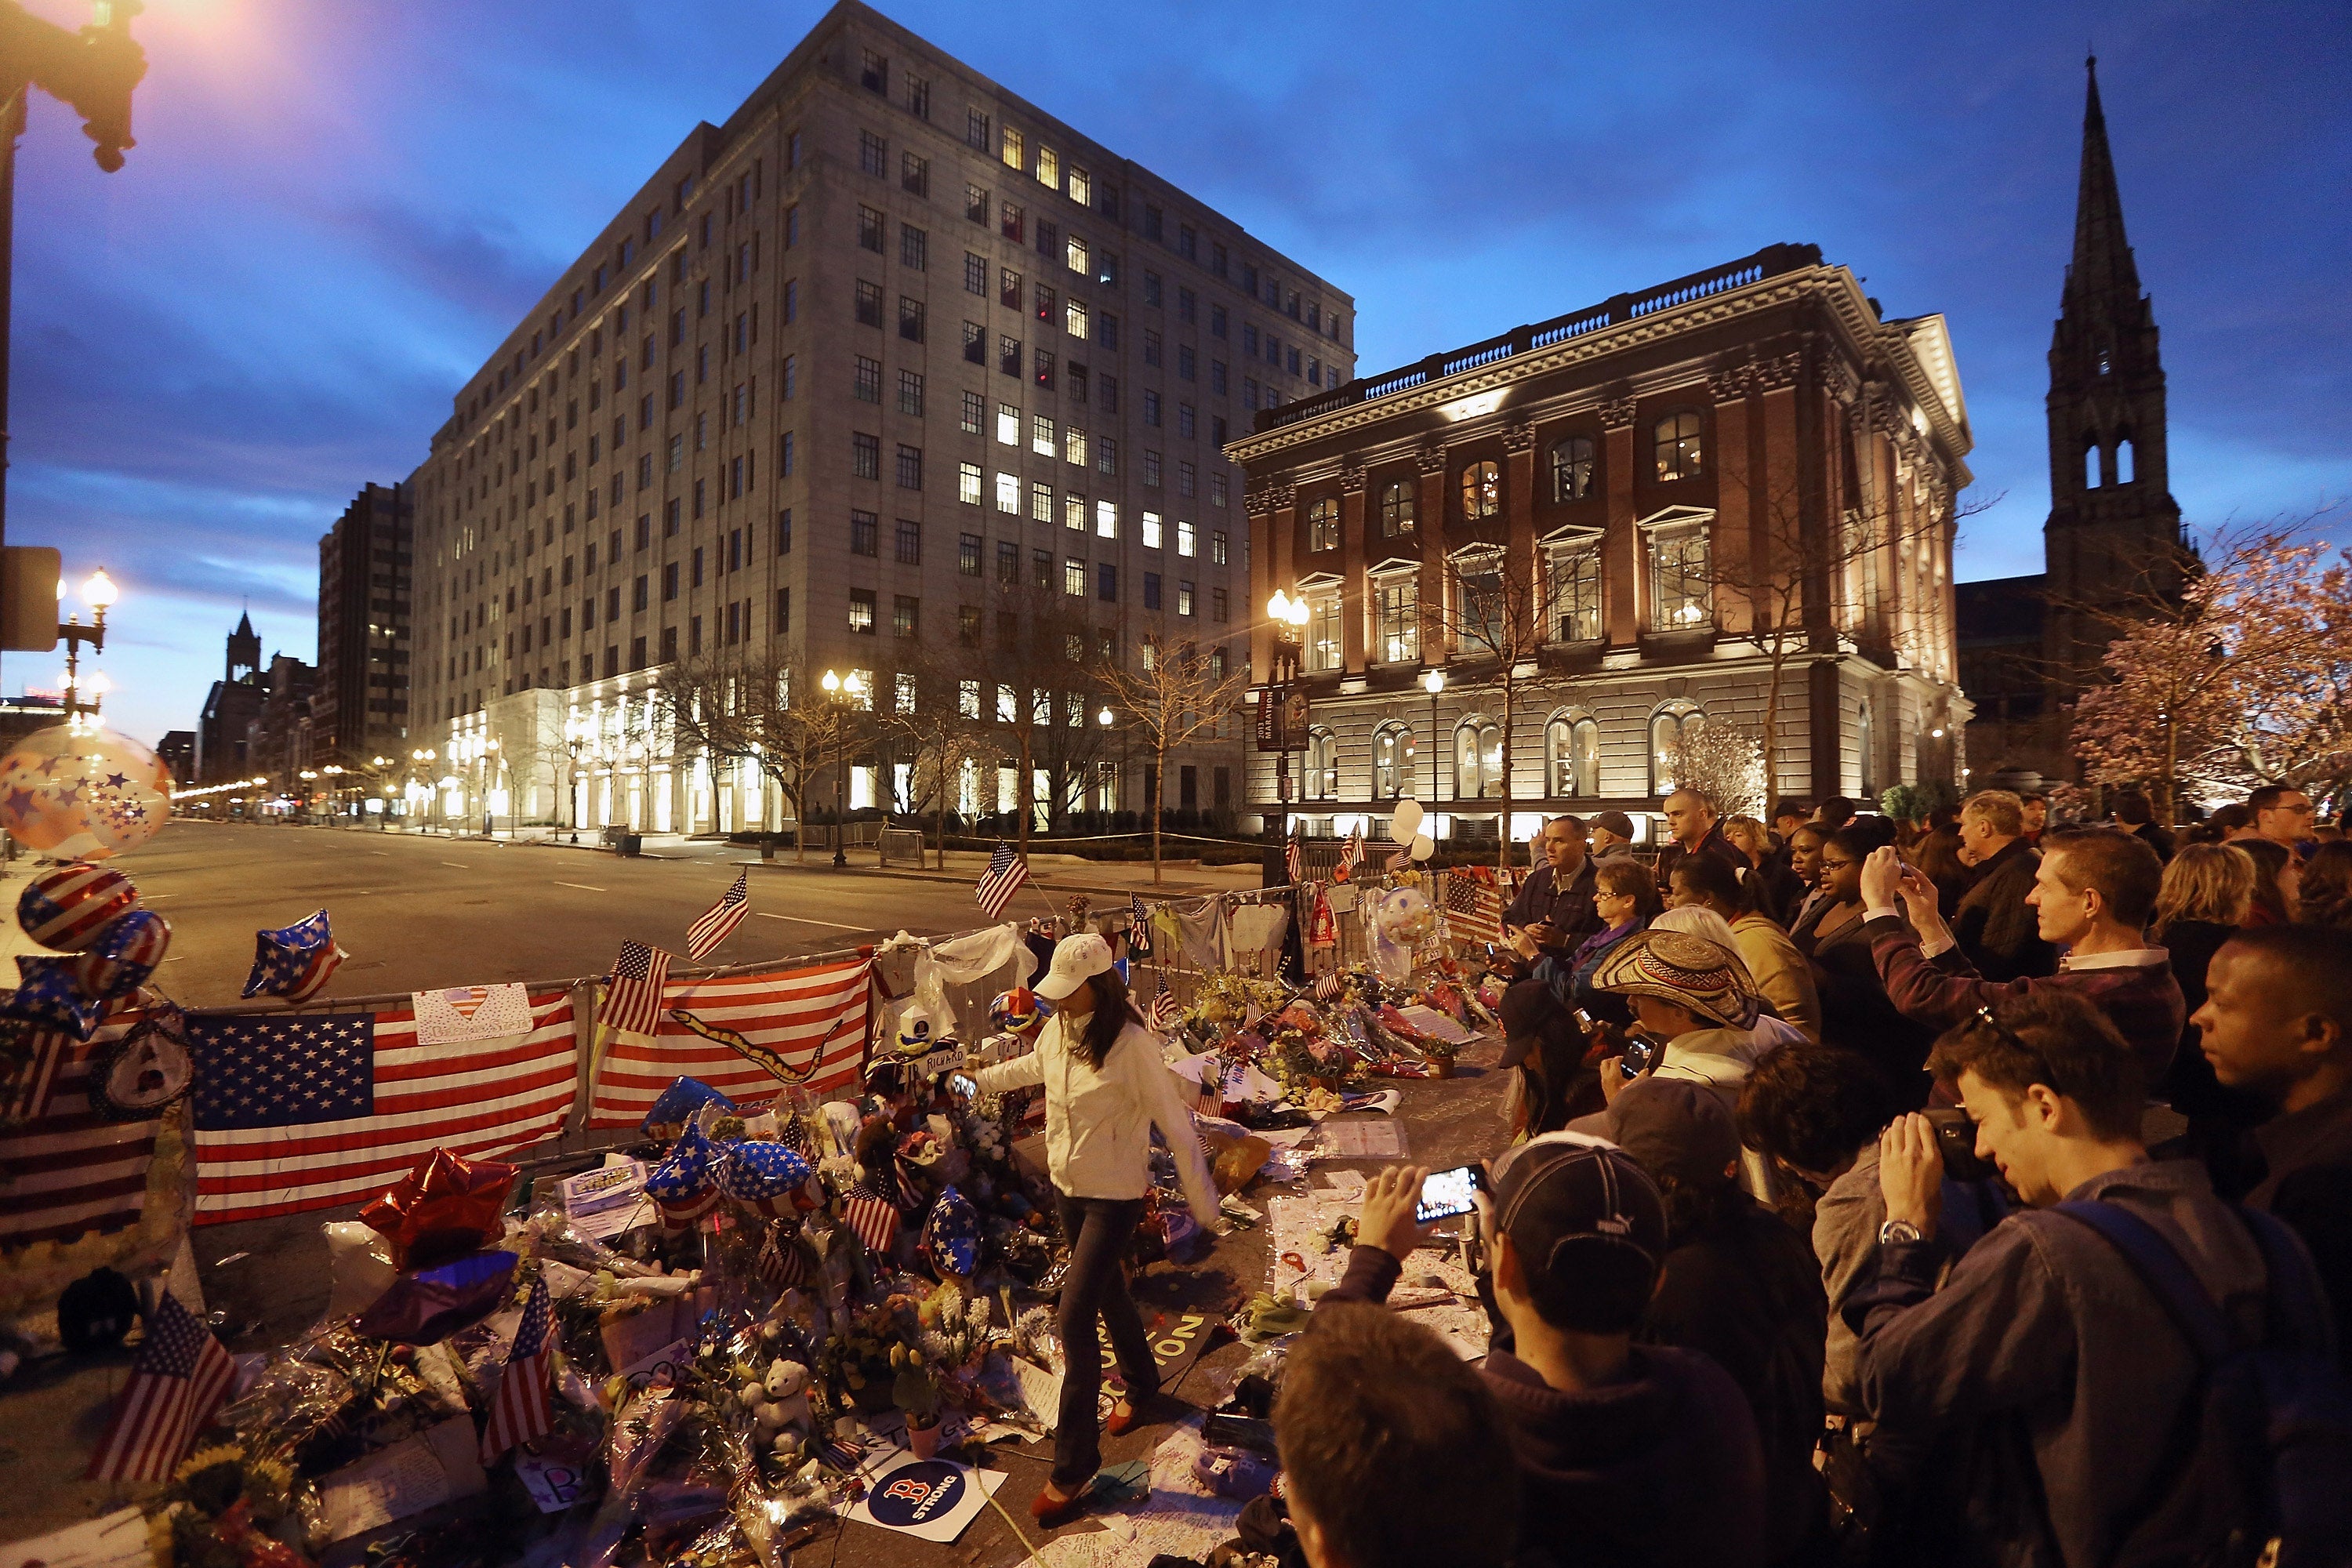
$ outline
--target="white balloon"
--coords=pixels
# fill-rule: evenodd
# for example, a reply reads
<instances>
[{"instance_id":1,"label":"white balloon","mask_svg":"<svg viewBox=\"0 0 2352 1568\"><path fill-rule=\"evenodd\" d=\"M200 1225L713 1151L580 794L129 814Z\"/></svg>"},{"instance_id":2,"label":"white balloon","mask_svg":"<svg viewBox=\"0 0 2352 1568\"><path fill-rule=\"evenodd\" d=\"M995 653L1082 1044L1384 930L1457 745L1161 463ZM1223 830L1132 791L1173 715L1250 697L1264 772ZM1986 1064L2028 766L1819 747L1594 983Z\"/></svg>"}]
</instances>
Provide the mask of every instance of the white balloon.
<instances>
[{"instance_id":1,"label":"white balloon","mask_svg":"<svg viewBox=\"0 0 2352 1568\"><path fill-rule=\"evenodd\" d=\"M1412 838L1410 847L1411 858L1416 860L1427 859L1433 852L1434 846L1432 837L1427 834L1418 834Z\"/></svg>"},{"instance_id":2,"label":"white balloon","mask_svg":"<svg viewBox=\"0 0 2352 1568\"><path fill-rule=\"evenodd\" d=\"M1409 843L1417 832L1424 818L1424 808L1417 800L1407 798L1398 802L1392 815L1391 837L1399 843Z\"/></svg>"}]
</instances>

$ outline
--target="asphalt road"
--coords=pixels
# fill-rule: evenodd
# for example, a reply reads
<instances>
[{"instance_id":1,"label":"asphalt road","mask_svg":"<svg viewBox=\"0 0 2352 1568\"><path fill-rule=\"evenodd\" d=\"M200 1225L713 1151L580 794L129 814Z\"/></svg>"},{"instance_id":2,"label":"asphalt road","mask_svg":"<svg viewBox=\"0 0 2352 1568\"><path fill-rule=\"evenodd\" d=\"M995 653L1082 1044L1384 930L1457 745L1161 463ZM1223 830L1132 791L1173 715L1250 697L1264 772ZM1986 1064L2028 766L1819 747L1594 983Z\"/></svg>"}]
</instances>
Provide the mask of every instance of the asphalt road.
<instances>
[{"instance_id":1,"label":"asphalt road","mask_svg":"<svg viewBox=\"0 0 2352 1568\"><path fill-rule=\"evenodd\" d=\"M968 889L863 868L832 871L814 850L809 866L760 862L739 847L700 843L665 852L677 858L628 859L583 847L340 829L180 823L115 863L136 881L143 901L170 921L173 942L157 978L161 989L185 1006L235 1004L253 962L255 931L289 924L326 907L337 942L350 955L324 995L369 995L467 984L556 980L607 972L623 941L634 938L682 954L688 924L724 893L745 858L751 859L751 913L707 963L753 963L853 946L904 929L923 936L966 930L982 922ZM1045 914L1050 904L1026 889L1007 912Z\"/></svg>"}]
</instances>

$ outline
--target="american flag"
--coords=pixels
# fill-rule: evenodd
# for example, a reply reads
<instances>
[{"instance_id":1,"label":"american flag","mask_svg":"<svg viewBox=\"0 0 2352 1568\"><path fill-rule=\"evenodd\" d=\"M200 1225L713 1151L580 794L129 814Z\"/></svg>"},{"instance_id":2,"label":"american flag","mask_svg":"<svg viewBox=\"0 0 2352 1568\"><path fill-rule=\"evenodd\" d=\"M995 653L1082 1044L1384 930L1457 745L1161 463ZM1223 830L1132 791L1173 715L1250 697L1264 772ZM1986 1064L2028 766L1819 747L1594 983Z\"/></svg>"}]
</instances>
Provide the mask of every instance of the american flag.
<instances>
[{"instance_id":1,"label":"american flag","mask_svg":"<svg viewBox=\"0 0 2352 1568\"><path fill-rule=\"evenodd\" d=\"M890 1194L877 1190L869 1182L862 1181L853 1187L845 1200L845 1221L870 1253L878 1256L888 1253L895 1241L899 1225L899 1212Z\"/></svg>"},{"instance_id":2,"label":"american flag","mask_svg":"<svg viewBox=\"0 0 2352 1568\"><path fill-rule=\"evenodd\" d=\"M1350 868L1365 860L1363 834L1360 828L1351 831L1342 844L1339 863L1342 868Z\"/></svg>"},{"instance_id":3,"label":"american flag","mask_svg":"<svg viewBox=\"0 0 2352 1568\"><path fill-rule=\"evenodd\" d=\"M0 1140L0 1249L44 1240L66 1240L89 1231L114 1230L142 1217L158 1126L156 1120L123 1121L103 1114L92 1102L89 1092L94 1066L132 1026L131 1016L120 1016L100 1027L86 1046L58 1033L33 1037L34 1060L16 1100L24 1119Z\"/></svg>"},{"instance_id":4,"label":"american flag","mask_svg":"<svg viewBox=\"0 0 2352 1568\"><path fill-rule=\"evenodd\" d=\"M1449 928L1457 941L1496 942L1501 940L1502 898L1497 889L1462 871L1450 871L1445 876L1444 903Z\"/></svg>"},{"instance_id":5,"label":"american flag","mask_svg":"<svg viewBox=\"0 0 2352 1568\"><path fill-rule=\"evenodd\" d=\"M1131 921L1129 935L1129 948L1130 955L1137 958L1148 958L1152 954L1149 931L1149 918L1139 895L1130 894Z\"/></svg>"},{"instance_id":6,"label":"american flag","mask_svg":"<svg viewBox=\"0 0 2352 1568\"><path fill-rule=\"evenodd\" d=\"M598 1022L616 1033L649 1037L655 1035L660 1017L662 997L669 957L666 952L635 941L625 941L619 952L604 1001L597 1013Z\"/></svg>"},{"instance_id":7,"label":"american flag","mask_svg":"<svg viewBox=\"0 0 2352 1568\"><path fill-rule=\"evenodd\" d=\"M92 1455L86 1479L116 1481L158 1481L166 1480L220 1405L236 1378L236 1363L202 1323L166 1291L148 1320L146 1339L131 1376L116 1400L108 1427Z\"/></svg>"},{"instance_id":8,"label":"american flag","mask_svg":"<svg viewBox=\"0 0 2352 1568\"><path fill-rule=\"evenodd\" d=\"M739 876L723 898L693 923L688 931L688 957L698 960L721 944L740 924L748 912L748 871L739 869Z\"/></svg>"},{"instance_id":9,"label":"american flag","mask_svg":"<svg viewBox=\"0 0 2352 1568\"><path fill-rule=\"evenodd\" d=\"M561 1135L573 1105L576 1049L573 1010L568 991L546 991L532 997L530 1033L456 1045L419 1046L413 1008L315 1016L217 1016L191 1017L199 1225L244 1220L356 1203L382 1190L437 1147L471 1158L499 1156Z\"/></svg>"},{"instance_id":10,"label":"american flag","mask_svg":"<svg viewBox=\"0 0 2352 1568\"><path fill-rule=\"evenodd\" d=\"M760 1279L779 1291L805 1286L813 1282L815 1277L806 1254L796 1239L781 1239L772 1231L765 1239L755 1263L755 1273Z\"/></svg>"},{"instance_id":11,"label":"american flag","mask_svg":"<svg viewBox=\"0 0 2352 1568\"><path fill-rule=\"evenodd\" d=\"M974 897L989 921L996 921L1030 874L1026 863L1020 859L1011 845L1001 841L993 852L987 868L976 885Z\"/></svg>"},{"instance_id":12,"label":"american flag","mask_svg":"<svg viewBox=\"0 0 2352 1568\"><path fill-rule=\"evenodd\" d=\"M551 1371L550 1332L551 1313L544 1279L533 1280L480 1441L478 1458L486 1467L516 1444L548 1434L552 1429L549 1391Z\"/></svg>"},{"instance_id":13,"label":"american flag","mask_svg":"<svg viewBox=\"0 0 2352 1568\"><path fill-rule=\"evenodd\" d=\"M1169 984L1166 973L1163 968L1159 973L1157 991L1146 1013L1146 1022L1150 1028L1163 1033L1174 1027L1181 1019L1181 1009Z\"/></svg>"},{"instance_id":14,"label":"american flag","mask_svg":"<svg viewBox=\"0 0 2352 1568\"><path fill-rule=\"evenodd\" d=\"M1289 881L1295 885L1304 880L1304 863L1303 847L1298 831L1295 826L1286 844L1286 866Z\"/></svg>"},{"instance_id":15,"label":"american flag","mask_svg":"<svg viewBox=\"0 0 2352 1568\"><path fill-rule=\"evenodd\" d=\"M1314 988L1314 993L1318 1000L1328 1001L1337 997L1341 993L1342 980L1339 972L1335 970L1324 974L1318 978Z\"/></svg>"},{"instance_id":16,"label":"american flag","mask_svg":"<svg viewBox=\"0 0 2352 1568\"><path fill-rule=\"evenodd\" d=\"M857 1080L867 1029L869 962L856 959L809 967L667 981L659 995L657 1025L644 1039L623 1037L607 1047L598 1068L588 1125L593 1128L635 1126L677 1076L692 1076L741 1103L769 1100L787 1083L818 1093Z\"/></svg>"}]
</instances>

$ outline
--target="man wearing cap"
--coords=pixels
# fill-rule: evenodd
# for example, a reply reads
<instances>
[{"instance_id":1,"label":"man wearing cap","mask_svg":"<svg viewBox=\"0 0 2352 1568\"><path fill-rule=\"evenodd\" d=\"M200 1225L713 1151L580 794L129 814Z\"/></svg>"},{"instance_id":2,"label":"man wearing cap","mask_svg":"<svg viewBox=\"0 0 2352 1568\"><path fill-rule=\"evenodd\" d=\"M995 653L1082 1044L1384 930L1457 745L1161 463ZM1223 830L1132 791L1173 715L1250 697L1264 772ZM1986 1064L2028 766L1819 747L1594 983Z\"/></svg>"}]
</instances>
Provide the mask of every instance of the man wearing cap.
<instances>
[{"instance_id":1,"label":"man wearing cap","mask_svg":"<svg viewBox=\"0 0 2352 1568\"><path fill-rule=\"evenodd\" d=\"M1828 1306L1820 1269L1801 1236L1738 1187L1741 1142L1731 1112L1703 1085L1645 1076L1626 1086L1601 1112L1571 1122L1568 1130L1604 1139L1630 1154L1658 1185L1668 1224L1668 1248L1637 1340L1702 1352L1722 1366L1741 1388L1757 1420L1765 1468L1768 1561L1781 1563L1825 1527L1824 1491L1812 1455L1824 1426L1823 1369Z\"/></svg>"},{"instance_id":2,"label":"man wearing cap","mask_svg":"<svg viewBox=\"0 0 2352 1568\"><path fill-rule=\"evenodd\" d=\"M1601 927L1594 907L1594 871L1587 854L1585 823L1574 815L1562 815L1546 823L1539 842L1546 863L1536 868L1521 885L1504 915L1505 924L1528 930L1541 951L1564 956Z\"/></svg>"},{"instance_id":3,"label":"man wearing cap","mask_svg":"<svg viewBox=\"0 0 2352 1568\"><path fill-rule=\"evenodd\" d=\"M1491 1270L1492 1311L1503 1323L1479 1370L1500 1408L1523 1485L1522 1544L1560 1563L1638 1563L1649 1568L1758 1568L1765 1560L1763 1467L1754 1419L1736 1382L1706 1355L1685 1348L1633 1343L1669 1246L1666 1214L1656 1186L1627 1153L1590 1137L1563 1131L1517 1147L1497 1163L1477 1221ZM1413 1215L1426 1170L1391 1167L1367 1184L1356 1247L1342 1281L1323 1301L1384 1301L1413 1249L1428 1237Z\"/></svg>"},{"instance_id":4,"label":"man wearing cap","mask_svg":"<svg viewBox=\"0 0 2352 1568\"><path fill-rule=\"evenodd\" d=\"M1622 811L1609 810L1598 814L1591 819L1589 837L1591 853L1593 859L1632 858L1634 830L1631 817Z\"/></svg>"}]
</instances>

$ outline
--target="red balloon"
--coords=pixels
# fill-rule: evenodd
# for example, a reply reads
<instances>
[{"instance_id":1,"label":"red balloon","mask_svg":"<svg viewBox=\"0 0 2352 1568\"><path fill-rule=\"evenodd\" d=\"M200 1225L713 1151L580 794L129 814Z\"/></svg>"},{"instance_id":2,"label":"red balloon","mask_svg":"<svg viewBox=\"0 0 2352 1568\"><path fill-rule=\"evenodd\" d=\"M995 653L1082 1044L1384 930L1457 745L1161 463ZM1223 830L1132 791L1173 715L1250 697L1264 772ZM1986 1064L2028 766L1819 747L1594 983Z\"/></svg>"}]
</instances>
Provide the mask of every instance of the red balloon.
<instances>
[{"instance_id":1,"label":"red balloon","mask_svg":"<svg viewBox=\"0 0 2352 1568\"><path fill-rule=\"evenodd\" d=\"M502 1216L519 1166L492 1160L470 1161L446 1149L436 1149L404 1175L398 1184L361 1210L360 1220L388 1237L396 1267L404 1269L429 1268L494 1243L503 1236Z\"/></svg>"}]
</instances>

